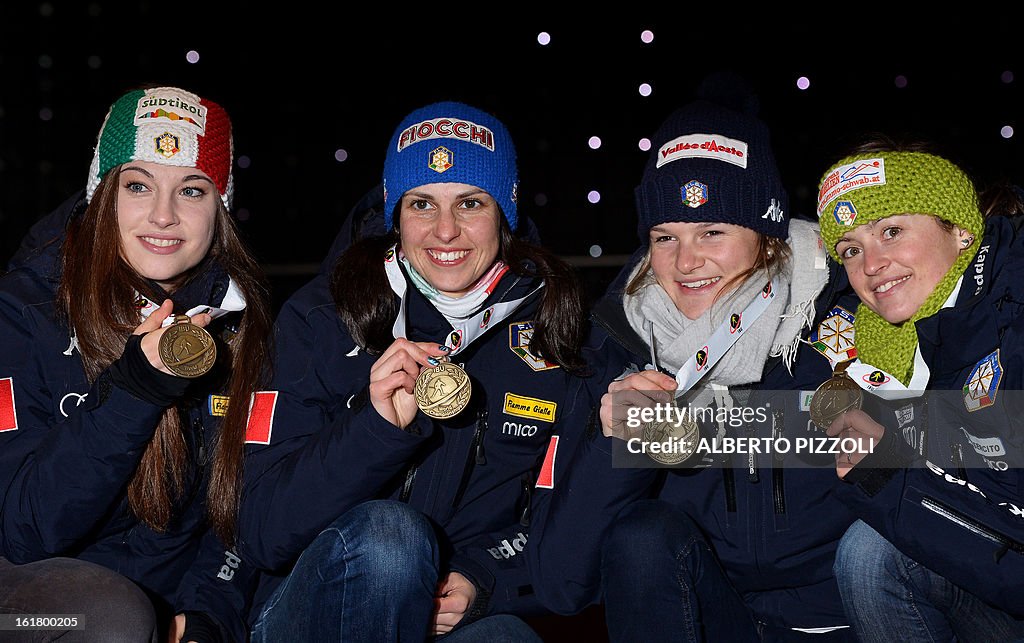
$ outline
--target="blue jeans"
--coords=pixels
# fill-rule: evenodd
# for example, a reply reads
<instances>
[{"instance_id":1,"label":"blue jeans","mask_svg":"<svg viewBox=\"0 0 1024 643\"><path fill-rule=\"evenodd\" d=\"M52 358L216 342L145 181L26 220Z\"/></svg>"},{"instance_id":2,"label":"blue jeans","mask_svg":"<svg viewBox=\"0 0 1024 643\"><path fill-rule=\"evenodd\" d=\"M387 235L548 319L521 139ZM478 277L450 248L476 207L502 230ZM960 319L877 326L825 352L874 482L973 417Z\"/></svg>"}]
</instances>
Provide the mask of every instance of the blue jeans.
<instances>
[{"instance_id":1,"label":"blue jeans","mask_svg":"<svg viewBox=\"0 0 1024 643\"><path fill-rule=\"evenodd\" d=\"M865 523L857 520L847 531L840 543L834 569L846 613L860 640L865 642L880 641L1007 641L1024 637L1024 623L993 607L906 556Z\"/></svg>"},{"instance_id":2,"label":"blue jeans","mask_svg":"<svg viewBox=\"0 0 1024 643\"><path fill-rule=\"evenodd\" d=\"M381 500L365 502L351 509L322 531L302 554L291 572L266 603L252 630L251 643L277 643L283 641L300 641L304 643L366 641L425 641L428 637L438 581L438 546L434 529L422 514L403 503ZM536 635L521 620L508 616L494 616L470 623L439 639L449 643L466 643L479 640L513 642L537 641Z\"/></svg>"},{"instance_id":3,"label":"blue jeans","mask_svg":"<svg viewBox=\"0 0 1024 643\"><path fill-rule=\"evenodd\" d=\"M648 643L654 641L760 641L758 628L749 610L729 582L716 557L691 518L668 503L652 500L633 503L621 510L613 523L602 550L602 584L609 637L612 642L633 641Z\"/></svg>"}]
</instances>

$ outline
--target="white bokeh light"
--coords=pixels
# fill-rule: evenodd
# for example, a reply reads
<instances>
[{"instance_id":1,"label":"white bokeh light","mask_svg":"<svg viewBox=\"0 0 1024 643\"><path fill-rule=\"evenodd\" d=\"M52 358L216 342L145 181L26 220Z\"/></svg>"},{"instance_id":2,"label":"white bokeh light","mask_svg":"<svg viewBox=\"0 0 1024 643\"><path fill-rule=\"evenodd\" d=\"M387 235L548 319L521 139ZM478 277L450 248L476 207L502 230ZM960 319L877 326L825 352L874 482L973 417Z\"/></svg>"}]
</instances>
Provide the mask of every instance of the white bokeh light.
<instances>
[{"instance_id":1,"label":"white bokeh light","mask_svg":"<svg viewBox=\"0 0 1024 643\"><path fill-rule=\"evenodd\" d=\"M198 62L200 58L199 53L195 50L191 50L186 53L186 59L188 63L194 64Z\"/></svg>"},{"instance_id":2,"label":"white bokeh light","mask_svg":"<svg viewBox=\"0 0 1024 643\"><path fill-rule=\"evenodd\" d=\"M901 89L907 87L908 81L906 77L902 75L897 75L894 80L894 83L896 87Z\"/></svg>"},{"instance_id":3,"label":"white bokeh light","mask_svg":"<svg viewBox=\"0 0 1024 643\"><path fill-rule=\"evenodd\" d=\"M599 202L601 198L601 196L599 192L595 190L591 190L593 191L588 192L587 198L590 203L595 204Z\"/></svg>"},{"instance_id":4,"label":"white bokeh light","mask_svg":"<svg viewBox=\"0 0 1024 643\"><path fill-rule=\"evenodd\" d=\"M810 84L810 80L806 76L802 76L797 79L796 84L799 90L805 90L809 88Z\"/></svg>"},{"instance_id":5,"label":"white bokeh light","mask_svg":"<svg viewBox=\"0 0 1024 643\"><path fill-rule=\"evenodd\" d=\"M238 156L237 163L238 167L242 169L248 169L251 165L251 158L245 155Z\"/></svg>"},{"instance_id":6,"label":"white bokeh light","mask_svg":"<svg viewBox=\"0 0 1024 643\"><path fill-rule=\"evenodd\" d=\"M654 35L653 31L649 30L644 30L641 34L641 41L646 44L650 44L654 39Z\"/></svg>"},{"instance_id":7,"label":"white bokeh light","mask_svg":"<svg viewBox=\"0 0 1024 643\"><path fill-rule=\"evenodd\" d=\"M590 256L596 258L602 256L603 250L600 245L595 245L590 246L589 252Z\"/></svg>"},{"instance_id":8,"label":"white bokeh light","mask_svg":"<svg viewBox=\"0 0 1024 643\"><path fill-rule=\"evenodd\" d=\"M544 46L548 45L551 41L551 35L547 32L540 32L537 36L537 41L540 45Z\"/></svg>"},{"instance_id":9,"label":"white bokeh light","mask_svg":"<svg viewBox=\"0 0 1024 643\"><path fill-rule=\"evenodd\" d=\"M1012 137L1014 133L1013 127L1008 125L1001 127L1000 134L1004 139L1008 139Z\"/></svg>"},{"instance_id":10,"label":"white bokeh light","mask_svg":"<svg viewBox=\"0 0 1024 643\"><path fill-rule=\"evenodd\" d=\"M645 152L651 150L651 143L650 139L646 138L641 138L638 143L639 149Z\"/></svg>"},{"instance_id":11,"label":"white bokeh light","mask_svg":"<svg viewBox=\"0 0 1024 643\"><path fill-rule=\"evenodd\" d=\"M595 150L600 148L602 144L600 137L596 136L591 136L588 140L588 145L590 148Z\"/></svg>"},{"instance_id":12,"label":"white bokeh light","mask_svg":"<svg viewBox=\"0 0 1024 643\"><path fill-rule=\"evenodd\" d=\"M345 162L348 158L348 152L344 149L340 148L335 151L334 156L335 160L339 162Z\"/></svg>"},{"instance_id":13,"label":"white bokeh light","mask_svg":"<svg viewBox=\"0 0 1024 643\"><path fill-rule=\"evenodd\" d=\"M648 83L642 83L638 89L640 95L646 97L651 95L652 91L652 86Z\"/></svg>"}]
</instances>

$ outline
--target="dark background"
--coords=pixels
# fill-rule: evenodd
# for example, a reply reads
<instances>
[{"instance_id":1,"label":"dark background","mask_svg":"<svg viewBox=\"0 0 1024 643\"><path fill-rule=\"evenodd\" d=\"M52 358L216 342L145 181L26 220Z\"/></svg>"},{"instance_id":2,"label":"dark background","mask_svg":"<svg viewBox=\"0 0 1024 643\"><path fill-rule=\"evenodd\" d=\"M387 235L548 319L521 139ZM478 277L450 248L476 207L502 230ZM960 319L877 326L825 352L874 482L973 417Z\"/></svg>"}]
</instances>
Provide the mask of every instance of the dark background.
<instances>
[{"instance_id":1,"label":"dark background","mask_svg":"<svg viewBox=\"0 0 1024 643\"><path fill-rule=\"evenodd\" d=\"M743 75L756 88L791 201L791 214L810 216L820 174L862 133L873 131L932 140L985 186L1003 180L1022 183L1024 76L1019 36L1009 28L1010 16L978 14L907 19L864 6L816 23L751 18L724 4L674 15L630 5L603 20L560 20L523 10L515 17L425 4L412 10L386 6L371 20L356 21L342 8L315 11L313 3L278 3L272 13L251 3L82 2L70 3L8 2L3 9L0 69L0 266L4 265L31 224L84 185L99 127L111 102L133 85L176 84L223 104L234 119L236 153L236 213L249 243L272 278L276 304L313 274L350 207L379 180L387 139L406 112L435 100L458 99L495 113L510 128L520 156L520 211L534 217L546 244L578 266L592 294L598 292L636 245L633 192L648 154L637 147L673 109L692 99L698 82L713 70L733 70ZM1019 132L1007 140L999 132L1007 124ZM552 34L549 46L536 42L540 31ZM653 44L640 41L643 29L654 31ZM604 143L595 151L586 144L594 134ZM644 81L654 88L647 98L637 92ZM602 193L598 204L587 202L590 189ZM809 90L796 88L800 76L810 78ZM190 49L200 53L197 64L185 60ZM601 245L602 257L589 256L593 245ZM339 148L348 154L344 163L334 159ZM855 25L849 15L865 14Z\"/></svg>"}]
</instances>

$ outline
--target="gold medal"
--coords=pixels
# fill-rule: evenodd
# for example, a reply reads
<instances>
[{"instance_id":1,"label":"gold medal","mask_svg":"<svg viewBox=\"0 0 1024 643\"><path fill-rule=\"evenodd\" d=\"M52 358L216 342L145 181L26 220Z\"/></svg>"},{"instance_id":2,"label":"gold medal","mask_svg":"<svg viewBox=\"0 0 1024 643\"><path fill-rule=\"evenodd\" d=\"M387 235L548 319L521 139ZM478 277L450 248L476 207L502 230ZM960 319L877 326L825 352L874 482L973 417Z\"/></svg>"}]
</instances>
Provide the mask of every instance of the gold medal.
<instances>
[{"instance_id":1,"label":"gold medal","mask_svg":"<svg viewBox=\"0 0 1024 643\"><path fill-rule=\"evenodd\" d=\"M835 419L848 410L861 408L863 394L861 389L845 371L849 361L837 365L832 377L820 385L813 395L809 409L812 422L822 430L827 429Z\"/></svg>"},{"instance_id":2,"label":"gold medal","mask_svg":"<svg viewBox=\"0 0 1024 643\"><path fill-rule=\"evenodd\" d=\"M646 447L646 453L653 460L664 465L675 465L684 462L694 454L697 448L700 435L698 423L687 412L679 416L672 414L673 418L681 417L681 421L677 423L675 419L646 423L643 430L642 442ZM650 443L660 443L665 451L652 452L649 447Z\"/></svg>"},{"instance_id":3,"label":"gold medal","mask_svg":"<svg viewBox=\"0 0 1024 643\"><path fill-rule=\"evenodd\" d=\"M414 393L419 409L434 419L445 419L453 417L466 408L471 396L471 384L470 379L464 369L457 365L449 362L441 362L438 366L425 368L416 379Z\"/></svg>"},{"instance_id":4,"label":"gold medal","mask_svg":"<svg viewBox=\"0 0 1024 643\"><path fill-rule=\"evenodd\" d=\"M196 378L206 374L216 362L217 350L214 340L206 330L191 323L187 315L176 315L173 322L160 337L158 349L161 360L168 370L179 377Z\"/></svg>"}]
</instances>

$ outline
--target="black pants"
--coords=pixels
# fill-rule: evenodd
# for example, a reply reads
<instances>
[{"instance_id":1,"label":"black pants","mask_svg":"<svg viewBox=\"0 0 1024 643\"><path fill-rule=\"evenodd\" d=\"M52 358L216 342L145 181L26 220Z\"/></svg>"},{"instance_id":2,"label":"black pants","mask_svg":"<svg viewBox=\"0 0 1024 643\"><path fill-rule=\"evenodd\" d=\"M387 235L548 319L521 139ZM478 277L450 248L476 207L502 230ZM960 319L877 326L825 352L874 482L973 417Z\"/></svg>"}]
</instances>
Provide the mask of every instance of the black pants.
<instances>
[{"instance_id":1,"label":"black pants","mask_svg":"<svg viewBox=\"0 0 1024 643\"><path fill-rule=\"evenodd\" d=\"M157 625L153 605L142 590L128 579L107 568L89 562L67 558L54 558L16 566L0 556L0 614L3 620L0 631L0 642L17 641L76 643L95 642L158 643ZM43 621L46 629L17 629L16 617L41 616L53 617L78 617L78 629L68 627L70 618L63 618Z\"/></svg>"}]
</instances>

